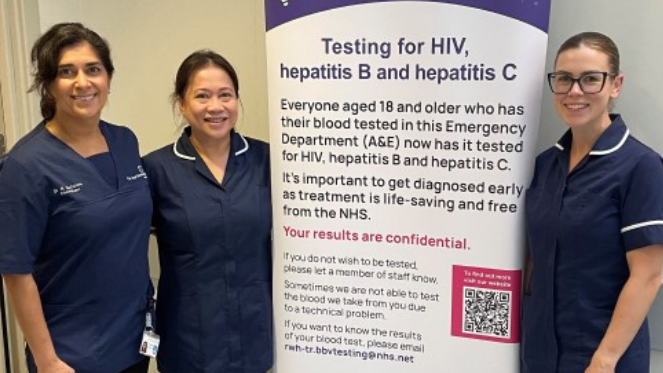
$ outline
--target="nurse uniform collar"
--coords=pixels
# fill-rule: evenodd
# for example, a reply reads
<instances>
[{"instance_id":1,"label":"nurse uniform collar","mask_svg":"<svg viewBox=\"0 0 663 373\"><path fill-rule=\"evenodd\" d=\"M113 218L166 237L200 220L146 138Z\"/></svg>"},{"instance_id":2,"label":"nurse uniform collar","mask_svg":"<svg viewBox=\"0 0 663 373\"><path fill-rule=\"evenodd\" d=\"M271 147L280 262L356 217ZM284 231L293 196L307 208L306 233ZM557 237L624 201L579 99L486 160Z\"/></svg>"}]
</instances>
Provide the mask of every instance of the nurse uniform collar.
<instances>
[{"instance_id":1,"label":"nurse uniform collar","mask_svg":"<svg viewBox=\"0 0 663 373\"><path fill-rule=\"evenodd\" d=\"M624 144L630 135L630 131L623 122L620 115L611 115L612 123L600 136L593 148L588 154L591 155L601 156L610 154L620 149ZM570 146L571 138L571 129L566 132L555 145L560 151L564 151L566 146Z\"/></svg>"},{"instance_id":2,"label":"nurse uniform collar","mask_svg":"<svg viewBox=\"0 0 663 373\"><path fill-rule=\"evenodd\" d=\"M248 151L249 147L248 141L240 134L238 133L233 131L231 135L236 135L241 139L243 143L243 147L235 152L235 156L238 156ZM183 154L177 149L177 144L178 144L180 140L173 142L173 151L176 156L183 159L191 161L195 161L196 157L191 156Z\"/></svg>"}]
</instances>

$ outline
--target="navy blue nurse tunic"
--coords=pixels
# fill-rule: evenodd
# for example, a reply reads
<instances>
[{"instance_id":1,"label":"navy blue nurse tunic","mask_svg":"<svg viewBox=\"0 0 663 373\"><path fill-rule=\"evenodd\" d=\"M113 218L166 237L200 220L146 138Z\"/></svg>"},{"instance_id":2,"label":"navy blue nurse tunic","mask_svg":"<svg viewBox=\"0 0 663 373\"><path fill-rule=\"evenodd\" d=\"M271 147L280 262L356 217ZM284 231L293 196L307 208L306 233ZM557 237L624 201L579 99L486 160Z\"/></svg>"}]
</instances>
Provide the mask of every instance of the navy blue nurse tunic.
<instances>
[{"instance_id":1,"label":"navy blue nurse tunic","mask_svg":"<svg viewBox=\"0 0 663 373\"><path fill-rule=\"evenodd\" d=\"M102 122L98 125L106 140L115 165L117 185L112 186L103 177L93 163L82 157L50 133L42 123L17 143L3 160L0 172L0 274L32 274L38 287L45 318L58 356L79 373L117 373L142 359L138 352L144 326L148 292L151 288L147 259L147 250L152 209L147 179L142 167L136 138L129 129ZM34 364L28 352L29 364L34 372Z\"/></svg>"},{"instance_id":2,"label":"navy blue nurse tunic","mask_svg":"<svg viewBox=\"0 0 663 373\"><path fill-rule=\"evenodd\" d=\"M533 263L532 281L525 286L522 327L522 373L582 373L588 366L608 327L619 295L629 276L626 252L654 244L663 244L663 164L660 156L631 136L620 116L612 116L612 122L598 140L589 154L569 173L569 158L572 136L570 129L557 144L537 157L533 180L526 197L526 213L528 244ZM649 373L649 338L646 320L616 367L618 373Z\"/></svg>"},{"instance_id":3,"label":"navy blue nurse tunic","mask_svg":"<svg viewBox=\"0 0 663 373\"><path fill-rule=\"evenodd\" d=\"M240 373L266 372L273 363L271 292L271 205L268 144L232 132L230 155L222 185L217 182L190 142L188 127L178 141L146 156L144 162L151 186L155 210L153 223L156 229L161 268L157 306L157 330L161 337L161 344L157 359L159 370L164 373Z\"/></svg>"}]
</instances>

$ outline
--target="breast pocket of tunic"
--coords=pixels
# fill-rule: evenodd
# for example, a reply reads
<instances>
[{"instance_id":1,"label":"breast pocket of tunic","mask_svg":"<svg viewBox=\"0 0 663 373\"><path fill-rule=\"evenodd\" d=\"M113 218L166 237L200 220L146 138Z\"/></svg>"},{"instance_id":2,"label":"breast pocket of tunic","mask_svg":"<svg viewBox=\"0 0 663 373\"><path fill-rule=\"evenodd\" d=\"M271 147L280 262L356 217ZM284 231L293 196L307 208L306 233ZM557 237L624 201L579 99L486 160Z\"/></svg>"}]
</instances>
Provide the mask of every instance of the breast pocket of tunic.
<instances>
[{"instance_id":1,"label":"breast pocket of tunic","mask_svg":"<svg viewBox=\"0 0 663 373\"><path fill-rule=\"evenodd\" d=\"M232 201L232 216L231 218L236 225L241 228L241 234L249 234L254 238L256 234L262 237L271 230L272 222L271 195L269 186L258 186L254 185L242 190L233 192Z\"/></svg>"},{"instance_id":2,"label":"breast pocket of tunic","mask_svg":"<svg viewBox=\"0 0 663 373\"><path fill-rule=\"evenodd\" d=\"M565 205L563 211L563 217L569 219L570 223L581 224L585 228L595 228L608 229L613 228L619 232L619 201L592 192L586 191L578 193L573 199L565 200ZM605 223L613 223L609 226L605 228Z\"/></svg>"},{"instance_id":3,"label":"breast pocket of tunic","mask_svg":"<svg viewBox=\"0 0 663 373\"><path fill-rule=\"evenodd\" d=\"M620 230L621 220L619 201L589 192L582 192L576 197L565 202L560 221L563 229L561 231L565 233L565 239L571 240L575 243L574 247L586 247L582 251L575 250L577 255L585 256L585 260L591 260L587 264L591 264L592 260L602 260L604 255L623 255ZM589 250L589 248L600 248L600 250Z\"/></svg>"}]
</instances>

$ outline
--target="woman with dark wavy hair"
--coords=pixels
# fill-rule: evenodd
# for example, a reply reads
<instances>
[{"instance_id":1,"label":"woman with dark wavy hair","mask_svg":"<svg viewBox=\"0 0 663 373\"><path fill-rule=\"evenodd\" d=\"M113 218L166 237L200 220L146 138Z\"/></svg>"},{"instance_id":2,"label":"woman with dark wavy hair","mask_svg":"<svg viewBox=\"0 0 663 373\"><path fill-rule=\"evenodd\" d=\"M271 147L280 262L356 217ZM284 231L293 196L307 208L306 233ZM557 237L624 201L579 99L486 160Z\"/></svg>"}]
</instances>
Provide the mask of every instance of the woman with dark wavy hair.
<instances>
[{"instance_id":1,"label":"woman with dark wavy hair","mask_svg":"<svg viewBox=\"0 0 663 373\"><path fill-rule=\"evenodd\" d=\"M78 23L56 24L37 40L32 50L35 73L32 89L40 93L42 120L34 130L19 141L0 163L0 271L5 279L10 299L27 343L26 353L30 373L72 372L83 373L145 373L150 361L139 354L151 285L148 272L147 251L152 208L146 176L143 171L136 138L128 128L112 125L99 118L106 103L114 70L108 45L98 34Z\"/></svg>"}]
</instances>

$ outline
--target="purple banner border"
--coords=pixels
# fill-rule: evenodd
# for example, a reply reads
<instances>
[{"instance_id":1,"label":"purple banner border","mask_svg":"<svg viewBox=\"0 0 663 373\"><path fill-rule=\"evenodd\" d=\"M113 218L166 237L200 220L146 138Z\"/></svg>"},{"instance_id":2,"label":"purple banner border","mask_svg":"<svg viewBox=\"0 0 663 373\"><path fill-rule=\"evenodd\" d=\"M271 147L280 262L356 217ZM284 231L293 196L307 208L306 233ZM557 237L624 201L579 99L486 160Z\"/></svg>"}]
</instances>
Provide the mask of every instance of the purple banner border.
<instances>
[{"instance_id":1,"label":"purple banner border","mask_svg":"<svg viewBox=\"0 0 663 373\"><path fill-rule=\"evenodd\" d=\"M403 1L414 2L431 2L455 4L476 8L500 14L525 22L547 33L549 28L549 19L551 0L503 0L499 1L489 0L265 0L266 20L266 27L267 31L287 22L312 14L332 9L354 5L379 2Z\"/></svg>"}]
</instances>

